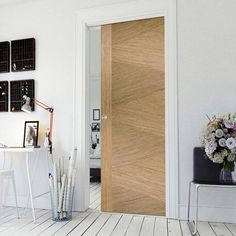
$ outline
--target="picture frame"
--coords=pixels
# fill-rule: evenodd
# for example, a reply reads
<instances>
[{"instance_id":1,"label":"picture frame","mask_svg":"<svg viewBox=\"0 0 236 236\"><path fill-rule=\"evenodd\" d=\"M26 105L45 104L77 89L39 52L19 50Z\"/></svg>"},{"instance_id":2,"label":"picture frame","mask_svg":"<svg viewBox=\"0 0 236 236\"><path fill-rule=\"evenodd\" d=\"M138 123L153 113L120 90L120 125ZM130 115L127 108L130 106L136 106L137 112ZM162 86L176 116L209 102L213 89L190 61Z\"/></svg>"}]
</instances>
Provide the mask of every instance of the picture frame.
<instances>
[{"instance_id":1,"label":"picture frame","mask_svg":"<svg viewBox=\"0 0 236 236\"><path fill-rule=\"evenodd\" d=\"M93 109L93 120L95 121L99 121L100 119L100 109Z\"/></svg>"},{"instance_id":2,"label":"picture frame","mask_svg":"<svg viewBox=\"0 0 236 236\"><path fill-rule=\"evenodd\" d=\"M24 130L24 136L23 143L23 147L37 147L38 145L38 139L39 125L39 121L25 121Z\"/></svg>"},{"instance_id":3,"label":"picture frame","mask_svg":"<svg viewBox=\"0 0 236 236\"><path fill-rule=\"evenodd\" d=\"M91 130L92 128L92 132L100 132L100 123L96 122L97 123L92 123Z\"/></svg>"}]
</instances>

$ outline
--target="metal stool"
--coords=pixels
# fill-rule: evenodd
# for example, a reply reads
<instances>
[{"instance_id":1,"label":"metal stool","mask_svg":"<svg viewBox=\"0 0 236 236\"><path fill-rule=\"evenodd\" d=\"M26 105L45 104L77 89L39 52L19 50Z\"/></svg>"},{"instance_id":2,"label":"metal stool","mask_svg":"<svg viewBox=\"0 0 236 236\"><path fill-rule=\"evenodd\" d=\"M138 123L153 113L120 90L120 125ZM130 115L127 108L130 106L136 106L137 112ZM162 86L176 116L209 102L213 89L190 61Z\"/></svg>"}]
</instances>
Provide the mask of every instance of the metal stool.
<instances>
[{"instance_id":1,"label":"metal stool","mask_svg":"<svg viewBox=\"0 0 236 236\"><path fill-rule=\"evenodd\" d=\"M198 209L199 189L202 187L222 187L226 185L219 185L219 177L221 169L219 164L215 164L210 160L206 156L204 148L200 147L195 147L193 150L193 179L189 184L188 205L188 209L187 216L189 228L192 234L196 234L197 233L198 213ZM196 208L194 220L194 230L191 230L191 225L189 221L190 213L190 208L191 192L192 186L194 186L196 190Z\"/></svg>"},{"instance_id":2,"label":"metal stool","mask_svg":"<svg viewBox=\"0 0 236 236\"><path fill-rule=\"evenodd\" d=\"M197 233L198 219L198 208L199 196L199 192L200 188L204 188L202 187L209 188L236 188L236 185L231 185L213 184L205 184L197 183L193 181L192 180L189 184L189 188L188 203L188 211L187 215L188 225L190 230L193 236L194 235ZM191 193L192 185L194 185L196 192L196 200L195 198L196 207L194 221L194 231L191 230L191 223L189 219L190 215L190 207Z\"/></svg>"}]
</instances>

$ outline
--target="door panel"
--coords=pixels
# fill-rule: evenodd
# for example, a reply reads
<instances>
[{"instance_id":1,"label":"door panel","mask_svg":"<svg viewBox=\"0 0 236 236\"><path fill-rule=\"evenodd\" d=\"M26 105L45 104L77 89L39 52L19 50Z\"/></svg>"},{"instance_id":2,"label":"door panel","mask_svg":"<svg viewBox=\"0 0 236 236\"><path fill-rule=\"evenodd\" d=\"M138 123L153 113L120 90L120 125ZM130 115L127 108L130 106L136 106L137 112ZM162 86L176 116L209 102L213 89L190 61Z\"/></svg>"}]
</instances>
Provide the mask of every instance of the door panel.
<instances>
[{"instance_id":1,"label":"door panel","mask_svg":"<svg viewBox=\"0 0 236 236\"><path fill-rule=\"evenodd\" d=\"M107 115L107 119L102 119L102 210L106 211L147 214L165 215L165 106L164 95L165 91L164 82L164 17L159 18L134 21L102 26L102 114Z\"/></svg>"}]
</instances>

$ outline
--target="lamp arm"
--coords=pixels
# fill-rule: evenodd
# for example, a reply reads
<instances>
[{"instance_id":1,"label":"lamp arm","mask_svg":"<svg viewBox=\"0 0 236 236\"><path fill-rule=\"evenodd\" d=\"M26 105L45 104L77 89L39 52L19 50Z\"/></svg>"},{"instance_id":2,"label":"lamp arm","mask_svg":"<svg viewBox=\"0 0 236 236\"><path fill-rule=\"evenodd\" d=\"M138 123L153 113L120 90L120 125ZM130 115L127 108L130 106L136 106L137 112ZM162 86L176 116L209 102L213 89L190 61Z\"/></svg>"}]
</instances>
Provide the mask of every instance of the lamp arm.
<instances>
[{"instance_id":1,"label":"lamp arm","mask_svg":"<svg viewBox=\"0 0 236 236\"><path fill-rule=\"evenodd\" d=\"M50 127L49 129L50 133L49 138L52 143L52 137L53 121L53 115L54 109L51 107L50 107L47 105L36 99L33 99L33 102L37 105L45 110L48 110L46 111L50 112Z\"/></svg>"},{"instance_id":2,"label":"lamp arm","mask_svg":"<svg viewBox=\"0 0 236 236\"><path fill-rule=\"evenodd\" d=\"M54 111L50 112L50 133L49 138L52 143L52 137L53 123L53 112Z\"/></svg>"},{"instance_id":3,"label":"lamp arm","mask_svg":"<svg viewBox=\"0 0 236 236\"><path fill-rule=\"evenodd\" d=\"M53 108L48 106L48 105L45 104L36 99L33 99L33 102L37 105L44 109L50 111L48 112L53 112Z\"/></svg>"}]
</instances>

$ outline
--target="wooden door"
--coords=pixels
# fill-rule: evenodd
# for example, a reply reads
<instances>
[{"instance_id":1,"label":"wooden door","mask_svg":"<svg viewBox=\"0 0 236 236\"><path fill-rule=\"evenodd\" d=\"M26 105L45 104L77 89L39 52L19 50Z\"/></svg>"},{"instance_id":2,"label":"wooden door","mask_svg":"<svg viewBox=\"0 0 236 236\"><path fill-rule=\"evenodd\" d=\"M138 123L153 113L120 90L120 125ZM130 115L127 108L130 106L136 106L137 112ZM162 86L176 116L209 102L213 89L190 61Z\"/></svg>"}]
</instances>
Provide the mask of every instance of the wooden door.
<instances>
[{"instance_id":1,"label":"wooden door","mask_svg":"<svg viewBox=\"0 0 236 236\"><path fill-rule=\"evenodd\" d=\"M133 21L102 26L102 144L102 211L106 211L143 214L165 215L165 103L164 96L165 92L164 81L165 76L164 65L164 17L150 19Z\"/></svg>"}]
</instances>

